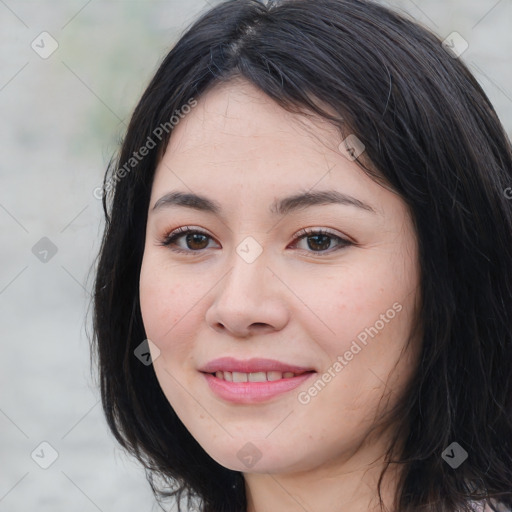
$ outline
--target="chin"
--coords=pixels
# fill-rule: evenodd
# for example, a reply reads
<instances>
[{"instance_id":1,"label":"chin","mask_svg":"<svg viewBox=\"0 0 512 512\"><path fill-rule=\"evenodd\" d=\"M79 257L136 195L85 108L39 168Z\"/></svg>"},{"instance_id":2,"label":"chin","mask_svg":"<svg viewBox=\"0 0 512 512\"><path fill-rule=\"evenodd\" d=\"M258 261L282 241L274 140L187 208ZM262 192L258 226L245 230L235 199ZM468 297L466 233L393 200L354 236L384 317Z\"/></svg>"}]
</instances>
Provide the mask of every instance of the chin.
<instances>
[{"instance_id":1,"label":"chin","mask_svg":"<svg viewBox=\"0 0 512 512\"><path fill-rule=\"evenodd\" d=\"M305 461L303 456L296 451L293 453L284 453L280 450L278 445L274 445L267 440L258 441L236 440L229 438L223 448L216 444L211 451L208 446L203 446L206 452L218 463L224 467L231 470L247 473L262 473L277 474L308 469L304 466Z\"/></svg>"}]
</instances>

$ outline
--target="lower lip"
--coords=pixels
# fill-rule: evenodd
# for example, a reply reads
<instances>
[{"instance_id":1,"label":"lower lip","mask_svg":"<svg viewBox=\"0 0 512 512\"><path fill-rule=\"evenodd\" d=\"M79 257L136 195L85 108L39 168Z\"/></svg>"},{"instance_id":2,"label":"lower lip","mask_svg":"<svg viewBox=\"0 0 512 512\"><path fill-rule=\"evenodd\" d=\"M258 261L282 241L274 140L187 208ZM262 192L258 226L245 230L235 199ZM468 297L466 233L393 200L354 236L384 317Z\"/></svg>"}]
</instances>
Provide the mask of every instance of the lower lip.
<instances>
[{"instance_id":1,"label":"lower lip","mask_svg":"<svg viewBox=\"0 0 512 512\"><path fill-rule=\"evenodd\" d=\"M226 401L243 404L249 404L263 402L283 393L288 392L296 388L315 374L315 372L308 372L295 377L282 379L274 381L258 382L231 382L218 378L213 374L203 373L210 388L213 392Z\"/></svg>"}]
</instances>

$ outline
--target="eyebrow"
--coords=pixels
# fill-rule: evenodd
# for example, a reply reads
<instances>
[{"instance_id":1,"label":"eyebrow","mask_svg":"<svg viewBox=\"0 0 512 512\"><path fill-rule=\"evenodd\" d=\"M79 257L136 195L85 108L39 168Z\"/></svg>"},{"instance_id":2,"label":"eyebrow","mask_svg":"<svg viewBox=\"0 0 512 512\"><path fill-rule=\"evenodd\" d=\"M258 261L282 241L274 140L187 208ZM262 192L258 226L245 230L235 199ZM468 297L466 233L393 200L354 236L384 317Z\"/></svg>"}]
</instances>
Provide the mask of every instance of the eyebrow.
<instances>
[{"instance_id":1,"label":"eyebrow","mask_svg":"<svg viewBox=\"0 0 512 512\"><path fill-rule=\"evenodd\" d=\"M377 214L374 208L358 199L346 194L333 190L326 190L324 191L309 191L299 193L276 200L272 204L269 209L270 213L274 215L281 216L316 205L335 204L353 206ZM158 210L162 208L176 206L189 208L214 214L220 216L222 212L222 207L218 202L198 194L178 191L174 191L166 194L156 201L151 211Z\"/></svg>"}]
</instances>

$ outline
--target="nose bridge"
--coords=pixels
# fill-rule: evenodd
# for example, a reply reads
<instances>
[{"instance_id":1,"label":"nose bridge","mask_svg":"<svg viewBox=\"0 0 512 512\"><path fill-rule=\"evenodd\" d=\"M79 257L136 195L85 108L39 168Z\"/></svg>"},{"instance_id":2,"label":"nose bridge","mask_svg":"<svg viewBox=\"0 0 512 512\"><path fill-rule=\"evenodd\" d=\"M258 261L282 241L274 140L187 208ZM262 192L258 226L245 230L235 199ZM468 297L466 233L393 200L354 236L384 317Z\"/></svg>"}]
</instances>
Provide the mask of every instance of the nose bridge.
<instances>
[{"instance_id":1,"label":"nose bridge","mask_svg":"<svg viewBox=\"0 0 512 512\"><path fill-rule=\"evenodd\" d=\"M231 270L226 278L225 286L234 292L249 293L250 296L259 295L263 293L268 276L266 274L270 273L267 267L268 263L268 248L266 251L262 244L257 241L253 236L249 235L244 237L240 243L235 246L233 253L230 259Z\"/></svg>"},{"instance_id":2,"label":"nose bridge","mask_svg":"<svg viewBox=\"0 0 512 512\"><path fill-rule=\"evenodd\" d=\"M243 337L249 335L252 325L259 328L263 325L270 330L279 329L286 324L287 314L286 309L278 296L279 290L275 288L276 282L273 278L273 274L268 267L269 263L268 254L258 242L250 237L245 237L234 249L233 253L229 259L229 269L227 273L215 289L213 301L207 313L207 323L215 329L224 328L234 335Z\"/></svg>"}]
</instances>

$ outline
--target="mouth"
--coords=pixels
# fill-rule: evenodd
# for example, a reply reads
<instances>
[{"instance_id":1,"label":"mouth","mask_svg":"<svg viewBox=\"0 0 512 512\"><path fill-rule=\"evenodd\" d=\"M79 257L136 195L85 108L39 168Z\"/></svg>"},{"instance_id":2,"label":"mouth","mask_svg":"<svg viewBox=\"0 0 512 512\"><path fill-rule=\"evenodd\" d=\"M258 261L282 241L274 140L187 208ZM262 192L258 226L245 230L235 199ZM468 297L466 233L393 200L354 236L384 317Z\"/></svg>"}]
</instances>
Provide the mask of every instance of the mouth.
<instances>
[{"instance_id":1,"label":"mouth","mask_svg":"<svg viewBox=\"0 0 512 512\"><path fill-rule=\"evenodd\" d=\"M222 357L211 361L199 369L201 372L213 374L220 372L228 377L224 379L228 381L230 374L235 377L247 375L257 379L262 377L263 372L266 376L266 380L277 380L289 374L299 375L309 371L314 371L314 368L285 363L277 360L261 358L254 358L246 360L240 360L230 357Z\"/></svg>"},{"instance_id":2,"label":"mouth","mask_svg":"<svg viewBox=\"0 0 512 512\"><path fill-rule=\"evenodd\" d=\"M237 383L250 382L272 382L287 379L291 379L300 375L304 375L306 373L314 373L313 369L308 371L298 372L297 373L288 371L284 372L278 371L269 371L267 372L263 371L247 373L245 372L217 371L209 374L221 380Z\"/></svg>"},{"instance_id":3,"label":"mouth","mask_svg":"<svg viewBox=\"0 0 512 512\"><path fill-rule=\"evenodd\" d=\"M253 359L246 361L241 361L230 358L222 358L211 362L200 369L211 391L218 397L228 402L240 404L252 404L264 402L278 396L288 393L309 379L317 373L314 369L286 364L278 361L266 359Z\"/></svg>"}]
</instances>

